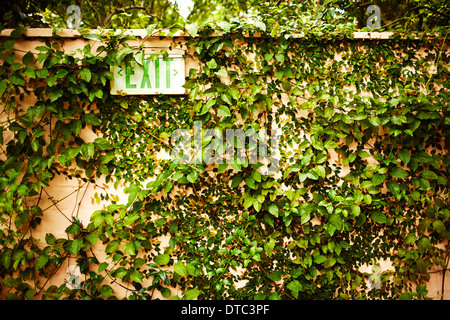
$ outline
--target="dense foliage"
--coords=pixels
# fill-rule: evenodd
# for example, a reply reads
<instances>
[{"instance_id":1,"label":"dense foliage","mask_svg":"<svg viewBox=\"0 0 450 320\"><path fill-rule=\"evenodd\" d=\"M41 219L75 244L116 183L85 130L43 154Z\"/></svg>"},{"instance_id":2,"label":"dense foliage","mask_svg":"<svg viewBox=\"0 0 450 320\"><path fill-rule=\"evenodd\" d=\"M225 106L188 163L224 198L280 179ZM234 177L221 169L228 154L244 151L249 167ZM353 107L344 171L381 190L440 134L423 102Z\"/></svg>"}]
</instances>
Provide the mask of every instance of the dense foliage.
<instances>
[{"instance_id":1,"label":"dense foliage","mask_svg":"<svg viewBox=\"0 0 450 320\"><path fill-rule=\"evenodd\" d=\"M370 4L375 4L380 8L381 20L381 27L386 30L391 29L422 31L429 31L435 28L448 29L448 22L450 18L450 3L445 0L378 0L374 1L354 0L306 0L298 1L234 0L196 0L188 1L179 1L191 4L191 10L188 17L188 21L199 23L225 21L230 22L237 21L242 18L259 17L264 21L268 29L282 25L296 31L302 30L310 24L324 23L334 25L341 23L349 23L361 29L367 26L367 20L371 14L366 10ZM80 8L81 26L89 28L111 28L116 27L145 28L150 24L157 24L159 28L167 28L185 20L179 13L178 6L175 0L144 0L140 1L128 0L23 0L19 1L11 0L4 0L4 5L0 9L0 23L10 27L25 26L63 28L70 27L68 22L72 12L68 11L69 6L76 5Z\"/></svg>"},{"instance_id":2,"label":"dense foliage","mask_svg":"<svg viewBox=\"0 0 450 320\"><path fill-rule=\"evenodd\" d=\"M391 40L369 41L352 39L352 24L342 23L330 31L328 25L312 24L308 33L294 37L282 27L267 29L263 21L251 18L244 23L222 23L198 30L196 23L185 26L191 37L174 39L173 47L187 45L187 56L199 60L201 68L188 71L185 96L113 96L109 94L110 67L129 61L139 62L139 49L131 50L124 35L112 31L86 35L87 39L104 42L96 51L89 43L75 53L64 52L57 36L21 56L14 46L23 28L16 29L1 45L0 90L2 97L0 140L2 155L0 163L0 275L2 292L7 299L73 299L122 298L114 288L120 287L129 299L151 299L156 289L166 298L230 299L426 298L430 270L447 270L449 257L450 217L448 193L449 95L449 57L445 36L401 35ZM201 121L204 128L256 130L280 127L279 175L261 175L261 163L185 164L157 158L159 150L171 151L170 134L180 128L192 129L195 121ZM55 177L62 175L79 180L82 187L104 178L107 183L125 183L128 199L117 199L105 188L98 197L111 203L104 210L94 211L89 224L84 226L76 216L68 216L67 237L59 238L50 233L43 239L35 239L32 231L45 219L46 209L38 204ZM75 259L83 275L79 289L47 284L70 257ZM392 270L382 272L382 288L366 291L366 275L358 270L363 264L376 264L383 259L392 261ZM206 136L201 148L205 153L224 147ZM93 141L84 141L80 136L81 130L93 130L99 137ZM28 107L25 98L34 94L36 102ZM210 36L213 30L223 30L222 37Z\"/></svg>"}]
</instances>

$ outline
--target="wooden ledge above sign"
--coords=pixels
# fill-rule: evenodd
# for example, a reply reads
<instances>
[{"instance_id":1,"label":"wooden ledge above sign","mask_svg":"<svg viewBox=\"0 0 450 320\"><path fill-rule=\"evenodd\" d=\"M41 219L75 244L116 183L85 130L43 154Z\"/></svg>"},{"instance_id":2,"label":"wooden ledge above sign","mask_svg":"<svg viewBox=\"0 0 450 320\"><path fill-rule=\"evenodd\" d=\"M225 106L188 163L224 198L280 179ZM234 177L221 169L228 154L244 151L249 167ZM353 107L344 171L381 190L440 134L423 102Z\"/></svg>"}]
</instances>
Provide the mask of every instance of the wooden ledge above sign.
<instances>
[{"instance_id":1,"label":"wooden ledge above sign","mask_svg":"<svg viewBox=\"0 0 450 320\"><path fill-rule=\"evenodd\" d=\"M170 94L177 95L186 93L186 89L182 87L185 83L185 69L184 50L174 49L170 50L154 49L145 49L141 55L135 55L136 59L120 66L114 66L110 69L114 77L111 81L111 95L147 95Z\"/></svg>"}]
</instances>

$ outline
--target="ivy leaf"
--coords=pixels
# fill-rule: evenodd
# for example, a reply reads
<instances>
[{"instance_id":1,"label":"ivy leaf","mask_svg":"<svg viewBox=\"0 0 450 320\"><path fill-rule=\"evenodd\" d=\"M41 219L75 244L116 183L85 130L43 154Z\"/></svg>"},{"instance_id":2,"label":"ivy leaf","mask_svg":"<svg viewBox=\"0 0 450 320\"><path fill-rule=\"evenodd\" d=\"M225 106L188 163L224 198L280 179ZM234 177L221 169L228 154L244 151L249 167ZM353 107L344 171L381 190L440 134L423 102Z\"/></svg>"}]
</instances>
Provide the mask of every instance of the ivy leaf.
<instances>
[{"instance_id":1,"label":"ivy leaf","mask_svg":"<svg viewBox=\"0 0 450 320\"><path fill-rule=\"evenodd\" d=\"M245 181L248 186L252 189L256 189L255 181L252 177L249 177L245 178Z\"/></svg>"},{"instance_id":2,"label":"ivy leaf","mask_svg":"<svg viewBox=\"0 0 450 320\"><path fill-rule=\"evenodd\" d=\"M42 254L36 259L36 263L35 266L37 270L39 270L43 268L47 263L49 259L49 256L44 254Z\"/></svg>"},{"instance_id":3,"label":"ivy leaf","mask_svg":"<svg viewBox=\"0 0 450 320\"><path fill-rule=\"evenodd\" d=\"M403 178L408 176L410 174L407 171L399 167L395 167L397 168L393 168L390 173L392 177L399 178Z\"/></svg>"},{"instance_id":4,"label":"ivy leaf","mask_svg":"<svg viewBox=\"0 0 450 320\"><path fill-rule=\"evenodd\" d=\"M279 213L279 211L278 206L274 203L273 203L269 206L268 210L273 216L278 217Z\"/></svg>"},{"instance_id":5,"label":"ivy leaf","mask_svg":"<svg viewBox=\"0 0 450 320\"><path fill-rule=\"evenodd\" d=\"M374 126L380 126L381 124L380 119L376 116L372 117L369 117L368 119L370 123Z\"/></svg>"},{"instance_id":6,"label":"ivy leaf","mask_svg":"<svg viewBox=\"0 0 450 320\"><path fill-rule=\"evenodd\" d=\"M79 72L81 78L87 82L90 82L92 75L91 76L91 71L89 69L85 68L84 68L80 70L80 74Z\"/></svg>"},{"instance_id":7,"label":"ivy leaf","mask_svg":"<svg viewBox=\"0 0 450 320\"><path fill-rule=\"evenodd\" d=\"M322 264L323 263L327 260L325 256L321 255L318 255L314 257L314 263L318 264Z\"/></svg>"},{"instance_id":8,"label":"ivy leaf","mask_svg":"<svg viewBox=\"0 0 450 320\"><path fill-rule=\"evenodd\" d=\"M380 224L385 224L387 220L386 216L380 211L376 210L377 211L373 211L370 216L372 220Z\"/></svg>"},{"instance_id":9,"label":"ivy leaf","mask_svg":"<svg viewBox=\"0 0 450 320\"><path fill-rule=\"evenodd\" d=\"M405 243L408 244L414 243L416 240L417 239L414 233L409 233L405 239Z\"/></svg>"},{"instance_id":10,"label":"ivy leaf","mask_svg":"<svg viewBox=\"0 0 450 320\"><path fill-rule=\"evenodd\" d=\"M214 59L210 60L207 64L207 65L210 69L214 69L217 68L218 65L217 64L215 60L216 59Z\"/></svg>"},{"instance_id":11,"label":"ivy leaf","mask_svg":"<svg viewBox=\"0 0 450 320\"><path fill-rule=\"evenodd\" d=\"M103 285L100 289L100 296L106 297L111 296L114 292L112 288L108 285Z\"/></svg>"},{"instance_id":12,"label":"ivy leaf","mask_svg":"<svg viewBox=\"0 0 450 320\"><path fill-rule=\"evenodd\" d=\"M421 151L417 153L412 157L416 160L416 161L425 163L429 163L429 162L433 161L433 160L432 156L425 152Z\"/></svg>"},{"instance_id":13,"label":"ivy leaf","mask_svg":"<svg viewBox=\"0 0 450 320\"><path fill-rule=\"evenodd\" d=\"M445 224L440 220L435 220L432 224L437 233L441 235L445 235L444 234L446 230Z\"/></svg>"},{"instance_id":14,"label":"ivy leaf","mask_svg":"<svg viewBox=\"0 0 450 320\"><path fill-rule=\"evenodd\" d=\"M426 170L422 172L422 177L426 179L437 179L438 177L438 176L435 172L428 170Z\"/></svg>"},{"instance_id":15,"label":"ivy leaf","mask_svg":"<svg viewBox=\"0 0 450 320\"><path fill-rule=\"evenodd\" d=\"M84 157L87 159L91 158L94 155L95 147L93 143L86 143L81 146L81 151Z\"/></svg>"},{"instance_id":16,"label":"ivy leaf","mask_svg":"<svg viewBox=\"0 0 450 320\"><path fill-rule=\"evenodd\" d=\"M179 275L183 277L187 277L188 273L187 269L183 262L179 261L174 266L174 271Z\"/></svg>"},{"instance_id":17,"label":"ivy leaf","mask_svg":"<svg viewBox=\"0 0 450 320\"><path fill-rule=\"evenodd\" d=\"M83 239L81 238L76 238L78 239L74 239L72 242L71 250L74 255L77 255L80 250L83 243Z\"/></svg>"},{"instance_id":18,"label":"ivy leaf","mask_svg":"<svg viewBox=\"0 0 450 320\"><path fill-rule=\"evenodd\" d=\"M398 151L398 156L401 161L406 165L408 164L411 158L409 150L403 149L402 149Z\"/></svg>"},{"instance_id":19,"label":"ivy leaf","mask_svg":"<svg viewBox=\"0 0 450 320\"><path fill-rule=\"evenodd\" d=\"M274 239L273 238L269 238L271 239L266 243L264 245L264 250L266 254L270 257L272 256L275 245L276 244Z\"/></svg>"},{"instance_id":20,"label":"ivy leaf","mask_svg":"<svg viewBox=\"0 0 450 320\"><path fill-rule=\"evenodd\" d=\"M231 115L230 111L228 107L224 105L221 105L218 110L218 115L223 117L227 117L231 116Z\"/></svg>"},{"instance_id":21,"label":"ivy leaf","mask_svg":"<svg viewBox=\"0 0 450 320\"><path fill-rule=\"evenodd\" d=\"M224 21L221 21L217 22L217 24L221 30L222 28L222 30L227 33L230 32L231 28L232 25L228 22Z\"/></svg>"},{"instance_id":22,"label":"ivy leaf","mask_svg":"<svg viewBox=\"0 0 450 320\"><path fill-rule=\"evenodd\" d=\"M302 285L298 280L293 280L295 281L291 281L287 286L288 289L291 290L293 296L297 299L298 297L299 292L303 290L303 286Z\"/></svg>"},{"instance_id":23,"label":"ivy leaf","mask_svg":"<svg viewBox=\"0 0 450 320\"><path fill-rule=\"evenodd\" d=\"M133 245L133 242L130 242L128 243L124 246L124 251L128 254L132 256L136 255L134 243Z\"/></svg>"},{"instance_id":24,"label":"ivy leaf","mask_svg":"<svg viewBox=\"0 0 450 320\"><path fill-rule=\"evenodd\" d=\"M0 95L2 95L5 91L7 87L7 81L3 79L0 82Z\"/></svg>"},{"instance_id":25,"label":"ivy leaf","mask_svg":"<svg viewBox=\"0 0 450 320\"><path fill-rule=\"evenodd\" d=\"M154 258L154 262L157 264L162 266L168 264L170 260L170 255L168 254L160 254Z\"/></svg>"},{"instance_id":26,"label":"ivy leaf","mask_svg":"<svg viewBox=\"0 0 450 320\"><path fill-rule=\"evenodd\" d=\"M290 91L292 87L292 86L289 80L285 79L284 78L281 82L282 87L284 91L289 92L290 92Z\"/></svg>"},{"instance_id":27,"label":"ivy leaf","mask_svg":"<svg viewBox=\"0 0 450 320\"><path fill-rule=\"evenodd\" d=\"M97 138L94 140L94 144L98 149L103 150L108 150L112 149L112 147L110 143L104 138Z\"/></svg>"},{"instance_id":28,"label":"ivy leaf","mask_svg":"<svg viewBox=\"0 0 450 320\"><path fill-rule=\"evenodd\" d=\"M107 253L111 253L115 252L118 248L120 244L120 241L118 240L113 240L106 246L105 251Z\"/></svg>"},{"instance_id":29,"label":"ivy leaf","mask_svg":"<svg viewBox=\"0 0 450 320\"><path fill-rule=\"evenodd\" d=\"M234 176L234 177L232 181L231 186L233 188L234 188L240 185L240 183L245 179L241 176L238 175Z\"/></svg>"},{"instance_id":30,"label":"ivy leaf","mask_svg":"<svg viewBox=\"0 0 450 320\"><path fill-rule=\"evenodd\" d=\"M259 29L260 30L265 32L266 30L266 24L263 22L258 20L254 22L255 27Z\"/></svg>"},{"instance_id":31,"label":"ivy leaf","mask_svg":"<svg viewBox=\"0 0 450 320\"><path fill-rule=\"evenodd\" d=\"M408 292L405 292L401 294L399 298L399 300L412 300L412 294Z\"/></svg>"},{"instance_id":32,"label":"ivy leaf","mask_svg":"<svg viewBox=\"0 0 450 320\"><path fill-rule=\"evenodd\" d=\"M285 58L284 54L279 53L275 55L275 59L279 61L281 63L283 63Z\"/></svg>"},{"instance_id":33,"label":"ivy leaf","mask_svg":"<svg viewBox=\"0 0 450 320\"><path fill-rule=\"evenodd\" d=\"M280 281L282 275L280 271L275 271L271 272L266 276L270 279L275 282Z\"/></svg>"},{"instance_id":34,"label":"ivy leaf","mask_svg":"<svg viewBox=\"0 0 450 320\"><path fill-rule=\"evenodd\" d=\"M94 113L88 113L84 115L83 118L86 124L93 125L93 126L97 126L101 124L101 123L97 117Z\"/></svg>"},{"instance_id":35,"label":"ivy leaf","mask_svg":"<svg viewBox=\"0 0 450 320\"><path fill-rule=\"evenodd\" d=\"M184 295L187 300L192 300L198 297L201 293L201 291L197 289L191 289L187 291L186 291L185 295Z\"/></svg>"},{"instance_id":36,"label":"ivy leaf","mask_svg":"<svg viewBox=\"0 0 450 320\"><path fill-rule=\"evenodd\" d=\"M185 27L191 37L196 37L198 34L198 25L197 23L193 23L191 24L187 24Z\"/></svg>"},{"instance_id":37,"label":"ivy leaf","mask_svg":"<svg viewBox=\"0 0 450 320\"><path fill-rule=\"evenodd\" d=\"M374 186L375 186L379 185L383 183L385 179L386 178L384 174L374 174L372 178L372 182Z\"/></svg>"},{"instance_id":38,"label":"ivy leaf","mask_svg":"<svg viewBox=\"0 0 450 320\"><path fill-rule=\"evenodd\" d=\"M143 278L141 273L137 270L134 270L133 273L130 274L130 279L135 282L140 283L142 283Z\"/></svg>"}]
</instances>

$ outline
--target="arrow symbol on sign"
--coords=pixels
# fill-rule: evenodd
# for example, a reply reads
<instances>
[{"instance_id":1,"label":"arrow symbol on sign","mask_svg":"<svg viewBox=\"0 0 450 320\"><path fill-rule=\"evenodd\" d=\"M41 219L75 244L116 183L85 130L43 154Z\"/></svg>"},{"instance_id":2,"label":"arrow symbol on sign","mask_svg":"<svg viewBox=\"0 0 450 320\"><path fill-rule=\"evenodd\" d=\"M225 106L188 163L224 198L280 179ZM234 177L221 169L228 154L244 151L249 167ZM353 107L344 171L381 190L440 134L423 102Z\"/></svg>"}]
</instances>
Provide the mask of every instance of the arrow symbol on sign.
<instances>
[{"instance_id":1,"label":"arrow symbol on sign","mask_svg":"<svg viewBox=\"0 0 450 320\"><path fill-rule=\"evenodd\" d=\"M179 72L175 69L173 69L174 72L173 76L176 76L178 73Z\"/></svg>"},{"instance_id":2,"label":"arrow symbol on sign","mask_svg":"<svg viewBox=\"0 0 450 320\"><path fill-rule=\"evenodd\" d=\"M122 72L123 69L121 67L117 73L121 76L123 76L121 72Z\"/></svg>"}]
</instances>

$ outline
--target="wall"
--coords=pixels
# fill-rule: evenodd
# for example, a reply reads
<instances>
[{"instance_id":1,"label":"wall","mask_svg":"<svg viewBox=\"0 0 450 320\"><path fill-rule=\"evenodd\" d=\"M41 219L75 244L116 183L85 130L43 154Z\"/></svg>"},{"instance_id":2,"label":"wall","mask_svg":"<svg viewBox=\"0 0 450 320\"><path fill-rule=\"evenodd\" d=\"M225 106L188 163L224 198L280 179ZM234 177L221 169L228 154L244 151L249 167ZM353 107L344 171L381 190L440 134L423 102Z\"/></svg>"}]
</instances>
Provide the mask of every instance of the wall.
<instances>
[{"instance_id":1,"label":"wall","mask_svg":"<svg viewBox=\"0 0 450 320\"><path fill-rule=\"evenodd\" d=\"M123 191L124 187L120 182L116 190L113 185L114 179L107 184L103 179L99 179L94 183L84 183L80 180L72 179L62 176L56 176L48 187L43 188L42 197L27 198L28 207L39 202L40 207L44 209L45 214L41 224L33 232L34 237L44 242L46 234L52 233L57 237L67 237L65 230L73 217L77 217L86 227L88 225L93 211L103 209L109 202L99 199L99 194L107 192L113 197L118 196L120 203L126 203L127 197ZM16 60L20 61L27 51L32 51L52 36L50 29L31 29L24 32L26 38L17 39L14 48L16 52ZM101 44L97 41L82 39L77 31L70 30L64 30L56 32L60 37L59 42L63 51L67 53L82 48L85 44L90 43L94 51ZM191 50L183 45L188 41L183 37L187 34L178 33L171 39L161 39L156 36L146 39L145 47L177 47L181 46L186 50ZM67 267L76 264L75 257L70 257L62 266L53 277L44 284L48 287L53 284L59 286L68 278ZM440 298L442 279L442 273L436 269L431 271L431 276L428 286L429 296L435 299ZM378 42L388 38L392 34L386 33L354 33L355 38ZM93 141L97 136L87 127L80 132L80 136L86 141ZM186 60L186 76L191 68L199 68L199 62L188 56ZM450 280L446 276L444 298L450 299ZM117 284L111 284L114 288L119 290L123 296L127 296L130 292ZM25 107L33 104L33 96L29 95L21 104ZM382 261L381 267L383 271L391 268L389 261ZM7 40L11 30L3 30L1 34L2 40ZM94 245L94 253L98 258L105 257L103 250L96 250ZM329 162L341 163L341 160L335 152ZM129 33L135 35L145 35L143 30L130 30ZM142 40L130 40L130 45L138 45ZM4 133L4 142L12 137L11 133ZM369 266L363 266L359 269L363 272L369 272ZM162 237L163 248L168 246L166 238ZM289 101L288 96L283 94L283 103ZM4 121L8 114L4 112L0 120ZM302 110L300 114L307 117L307 110ZM345 176L349 171L344 170L340 176ZM8 292L7 288L3 288L3 296ZM154 297L162 297L157 291ZM181 294L172 290L172 294ZM214 34L211 36L220 36L220 34ZM290 122L287 117L284 122ZM162 158L168 155L161 154ZM340 59L338 54L335 59Z\"/></svg>"}]
</instances>

